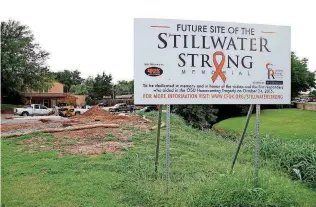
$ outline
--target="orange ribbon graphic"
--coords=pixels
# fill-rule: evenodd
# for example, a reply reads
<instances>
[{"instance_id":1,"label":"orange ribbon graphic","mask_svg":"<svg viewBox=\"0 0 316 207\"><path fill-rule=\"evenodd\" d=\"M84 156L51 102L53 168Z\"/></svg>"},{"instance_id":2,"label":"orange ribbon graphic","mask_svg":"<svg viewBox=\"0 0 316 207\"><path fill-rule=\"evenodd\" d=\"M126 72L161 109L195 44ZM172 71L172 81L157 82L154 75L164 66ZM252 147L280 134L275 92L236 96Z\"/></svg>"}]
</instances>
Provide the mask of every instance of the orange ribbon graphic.
<instances>
[{"instance_id":1,"label":"orange ribbon graphic","mask_svg":"<svg viewBox=\"0 0 316 207\"><path fill-rule=\"evenodd\" d=\"M218 51L214 53L213 54L213 62L216 69L215 73L213 74L212 78L213 84L219 75L221 78L224 82L226 81L226 77L222 71L225 61L225 56L223 52L219 51ZM218 63L216 59L217 54L218 56L219 54L222 58L219 64Z\"/></svg>"}]
</instances>

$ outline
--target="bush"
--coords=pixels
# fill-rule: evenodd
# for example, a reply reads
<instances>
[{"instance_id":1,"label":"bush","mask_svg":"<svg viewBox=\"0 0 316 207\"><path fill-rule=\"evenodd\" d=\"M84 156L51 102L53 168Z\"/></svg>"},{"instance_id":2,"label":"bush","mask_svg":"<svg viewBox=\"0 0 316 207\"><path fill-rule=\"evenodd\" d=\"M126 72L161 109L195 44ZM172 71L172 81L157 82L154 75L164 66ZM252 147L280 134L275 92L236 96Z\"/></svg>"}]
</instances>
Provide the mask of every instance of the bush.
<instances>
[{"instance_id":1,"label":"bush","mask_svg":"<svg viewBox=\"0 0 316 207\"><path fill-rule=\"evenodd\" d=\"M300 180L306 183L312 187L316 189L316 144L315 140L303 140L295 139L287 140L276 138L272 138L267 136L261 138L260 149L260 157L264 163L271 165L277 170L280 170L287 173L294 180ZM253 154L255 147L255 143L254 134L245 137L244 144L245 150ZM224 131L215 127L214 130L224 138L229 139L236 141L240 139L240 135L233 132Z\"/></svg>"},{"instance_id":2,"label":"bush","mask_svg":"<svg viewBox=\"0 0 316 207\"><path fill-rule=\"evenodd\" d=\"M314 141L308 140L286 140L286 141L279 139L263 138L261 146L261 151L260 155L264 158L272 160L278 164L277 168L278 167L290 174L293 179L298 179L302 181L306 181L311 183L316 186L316 146Z\"/></svg>"},{"instance_id":3,"label":"bush","mask_svg":"<svg viewBox=\"0 0 316 207\"><path fill-rule=\"evenodd\" d=\"M260 156L264 162L271 165L278 170L283 171L290 175L293 180L300 180L316 188L316 142L313 140L285 140L269 137L267 136L262 138L260 146ZM254 139L250 137L245 139L245 147L246 151L254 152Z\"/></svg>"},{"instance_id":4,"label":"bush","mask_svg":"<svg viewBox=\"0 0 316 207\"><path fill-rule=\"evenodd\" d=\"M210 128L217 121L217 117L218 109L213 108L213 105L176 105L174 106L173 107L173 112L183 117L186 122L190 125L196 128L202 129L205 128Z\"/></svg>"},{"instance_id":5,"label":"bush","mask_svg":"<svg viewBox=\"0 0 316 207\"><path fill-rule=\"evenodd\" d=\"M1 111L13 111L14 107L15 108L21 107L19 105L7 104L1 104Z\"/></svg>"}]
</instances>

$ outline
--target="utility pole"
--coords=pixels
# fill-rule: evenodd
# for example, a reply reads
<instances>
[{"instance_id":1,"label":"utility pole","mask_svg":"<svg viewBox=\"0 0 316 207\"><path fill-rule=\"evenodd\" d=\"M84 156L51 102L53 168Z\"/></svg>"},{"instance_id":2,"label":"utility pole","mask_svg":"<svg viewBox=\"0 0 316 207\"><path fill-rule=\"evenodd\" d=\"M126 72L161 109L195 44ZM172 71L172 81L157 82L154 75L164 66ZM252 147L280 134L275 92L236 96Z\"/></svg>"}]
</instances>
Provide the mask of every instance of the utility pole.
<instances>
[{"instance_id":1,"label":"utility pole","mask_svg":"<svg viewBox=\"0 0 316 207\"><path fill-rule=\"evenodd\" d=\"M115 99L115 84L113 82L112 89L112 99Z\"/></svg>"}]
</instances>

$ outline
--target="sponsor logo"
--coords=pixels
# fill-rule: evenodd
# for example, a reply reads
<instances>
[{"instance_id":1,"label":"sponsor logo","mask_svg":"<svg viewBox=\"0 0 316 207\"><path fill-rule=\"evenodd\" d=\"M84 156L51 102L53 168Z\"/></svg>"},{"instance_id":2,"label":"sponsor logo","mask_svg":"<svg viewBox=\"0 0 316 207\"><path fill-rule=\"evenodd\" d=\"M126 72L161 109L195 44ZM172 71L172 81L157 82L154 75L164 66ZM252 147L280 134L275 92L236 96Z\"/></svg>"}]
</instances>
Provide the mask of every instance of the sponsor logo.
<instances>
[{"instance_id":1,"label":"sponsor logo","mask_svg":"<svg viewBox=\"0 0 316 207\"><path fill-rule=\"evenodd\" d=\"M281 69L275 69L274 65L270 63L268 63L266 64L266 68L268 71L268 80L266 81L266 85L283 85L283 70Z\"/></svg>"},{"instance_id":2,"label":"sponsor logo","mask_svg":"<svg viewBox=\"0 0 316 207\"><path fill-rule=\"evenodd\" d=\"M272 76L273 79L275 79L274 75L275 73L273 69L271 67L274 65L270 63L268 63L266 64L266 68L268 71L268 78L269 80Z\"/></svg>"},{"instance_id":3,"label":"sponsor logo","mask_svg":"<svg viewBox=\"0 0 316 207\"><path fill-rule=\"evenodd\" d=\"M145 74L149 76L155 76L153 77L158 76L159 76L163 74L163 70L161 68L157 67L149 67L145 69Z\"/></svg>"}]
</instances>

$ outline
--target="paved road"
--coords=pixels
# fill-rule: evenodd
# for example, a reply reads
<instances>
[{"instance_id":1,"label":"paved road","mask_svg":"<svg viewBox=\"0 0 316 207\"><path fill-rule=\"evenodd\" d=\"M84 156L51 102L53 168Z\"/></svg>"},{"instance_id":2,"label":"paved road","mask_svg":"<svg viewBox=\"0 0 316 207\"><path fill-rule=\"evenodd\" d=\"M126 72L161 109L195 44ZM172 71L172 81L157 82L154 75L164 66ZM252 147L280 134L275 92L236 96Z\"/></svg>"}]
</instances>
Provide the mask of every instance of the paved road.
<instances>
[{"instance_id":1,"label":"paved road","mask_svg":"<svg viewBox=\"0 0 316 207\"><path fill-rule=\"evenodd\" d=\"M6 118L2 118L1 116L1 124L15 124L32 123L43 123L39 120L49 120L53 122L61 122L68 121L69 119L64 117L58 116L30 116L26 117L16 116L10 116L13 118L8 119L7 120L8 116Z\"/></svg>"}]
</instances>

